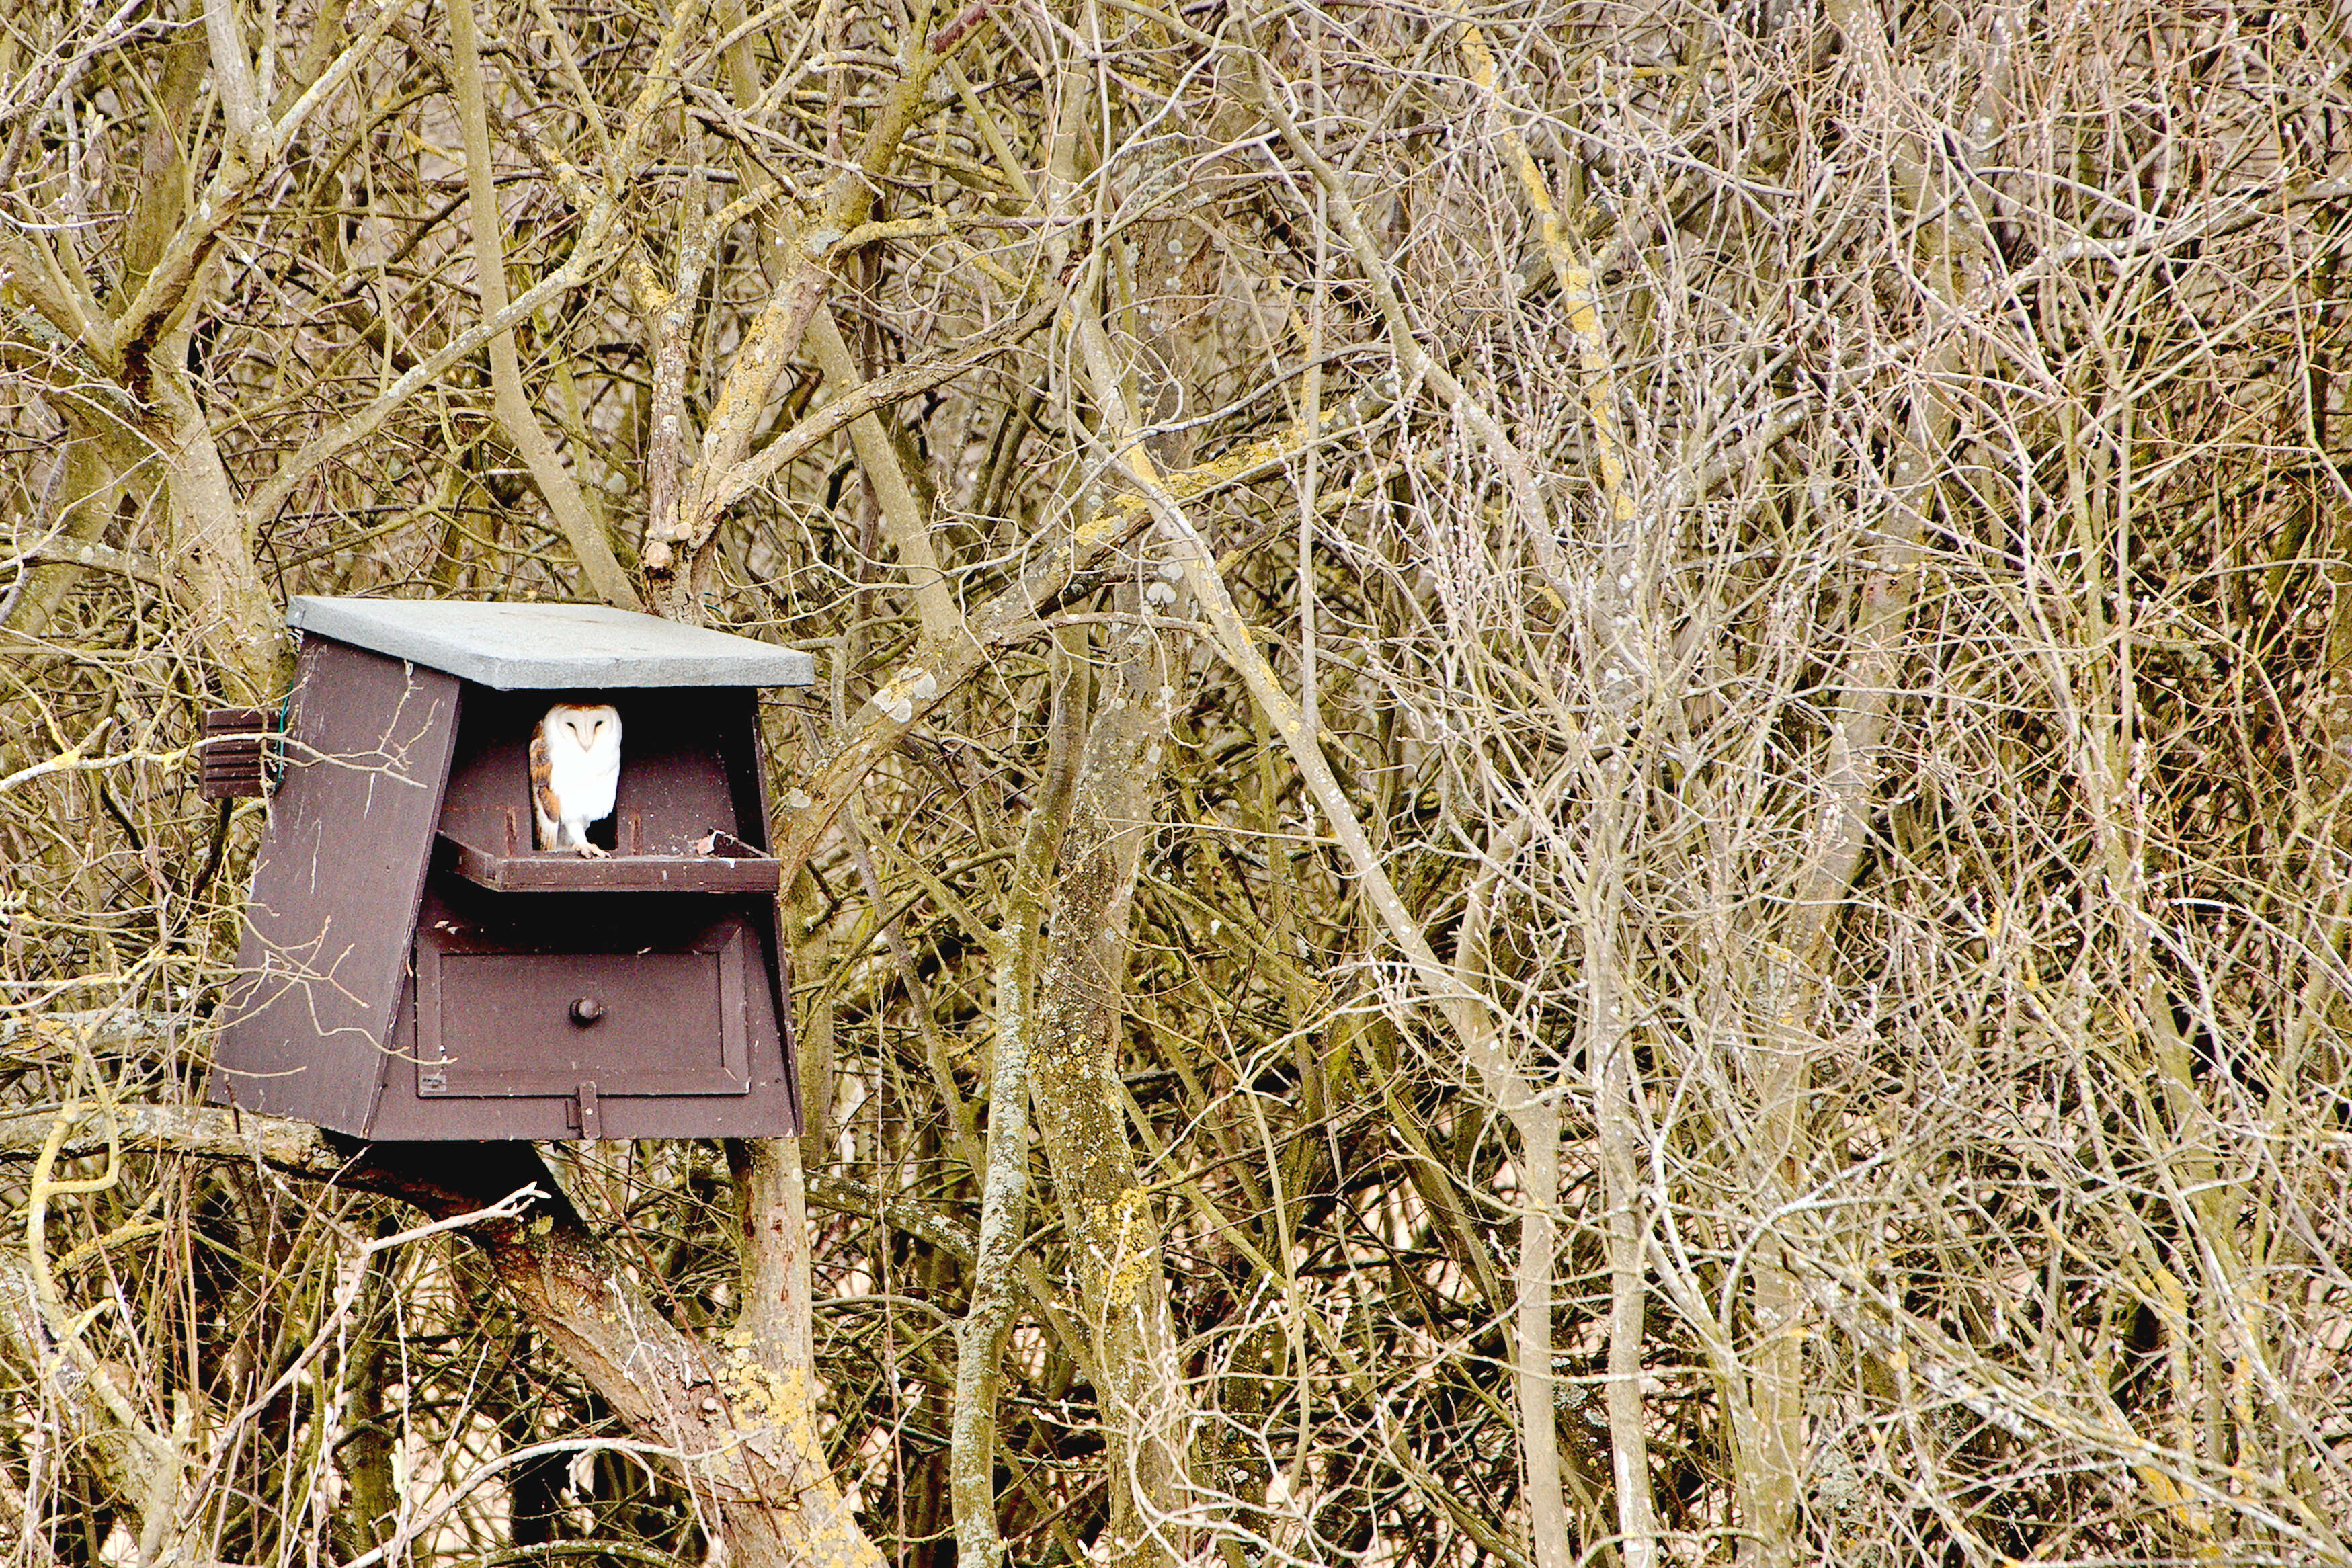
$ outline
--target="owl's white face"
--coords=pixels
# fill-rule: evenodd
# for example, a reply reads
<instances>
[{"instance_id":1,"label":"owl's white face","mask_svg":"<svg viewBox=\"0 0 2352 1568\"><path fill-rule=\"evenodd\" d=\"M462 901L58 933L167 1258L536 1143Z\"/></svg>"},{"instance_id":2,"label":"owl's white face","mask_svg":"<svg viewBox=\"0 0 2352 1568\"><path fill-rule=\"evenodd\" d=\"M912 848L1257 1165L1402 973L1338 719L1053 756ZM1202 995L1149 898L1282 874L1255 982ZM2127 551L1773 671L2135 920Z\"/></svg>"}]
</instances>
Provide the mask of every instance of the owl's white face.
<instances>
[{"instance_id":1,"label":"owl's white face","mask_svg":"<svg viewBox=\"0 0 2352 1568\"><path fill-rule=\"evenodd\" d=\"M583 752L594 753L602 747L615 754L619 745L621 727L617 710L609 705L593 706L557 705L547 716L552 740L568 736Z\"/></svg>"}]
</instances>

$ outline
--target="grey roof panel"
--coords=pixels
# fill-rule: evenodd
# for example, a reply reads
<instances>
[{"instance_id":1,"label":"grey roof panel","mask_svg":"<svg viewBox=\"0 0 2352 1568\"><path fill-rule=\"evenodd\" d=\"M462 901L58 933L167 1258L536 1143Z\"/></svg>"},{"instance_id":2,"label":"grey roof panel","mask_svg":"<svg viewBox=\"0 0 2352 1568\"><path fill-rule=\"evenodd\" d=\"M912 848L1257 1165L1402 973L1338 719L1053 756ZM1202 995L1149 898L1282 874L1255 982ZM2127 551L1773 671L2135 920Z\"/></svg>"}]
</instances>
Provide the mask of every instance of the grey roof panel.
<instances>
[{"instance_id":1,"label":"grey roof panel","mask_svg":"<svg viewBox=\"0 0 2352 1568\"><path fill-rule=\"evenodd\" d=\"M296 596L289 602L287 623L299 631L404 659L498 689L807 685L814 681L814 659L808 653L602 605L400 600Z\"/></svg>"}]
</instances>

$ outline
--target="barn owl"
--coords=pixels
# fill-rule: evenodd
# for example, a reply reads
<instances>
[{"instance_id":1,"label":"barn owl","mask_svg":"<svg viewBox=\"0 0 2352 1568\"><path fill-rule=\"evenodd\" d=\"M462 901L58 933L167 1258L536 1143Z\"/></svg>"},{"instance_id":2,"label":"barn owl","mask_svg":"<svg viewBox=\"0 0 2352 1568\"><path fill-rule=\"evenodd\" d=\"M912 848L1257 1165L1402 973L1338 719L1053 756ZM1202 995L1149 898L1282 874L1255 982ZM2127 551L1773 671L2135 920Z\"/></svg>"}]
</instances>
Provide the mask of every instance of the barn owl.
<instances>
[{"instance_id":1,"label":"barn owl","mask_svg":"<svg viewBox=\"0 0 2352 1568\"><path fill-rule=\"evenodd\" d=\"M621 720L614 706L560 703L551 707L534 733L529 753L537 845L541 850L573 848L584 855L602 857L608 852L587 841L588 824L610 815L614 808L621 758Z\"/></svg>"}]
</instances>

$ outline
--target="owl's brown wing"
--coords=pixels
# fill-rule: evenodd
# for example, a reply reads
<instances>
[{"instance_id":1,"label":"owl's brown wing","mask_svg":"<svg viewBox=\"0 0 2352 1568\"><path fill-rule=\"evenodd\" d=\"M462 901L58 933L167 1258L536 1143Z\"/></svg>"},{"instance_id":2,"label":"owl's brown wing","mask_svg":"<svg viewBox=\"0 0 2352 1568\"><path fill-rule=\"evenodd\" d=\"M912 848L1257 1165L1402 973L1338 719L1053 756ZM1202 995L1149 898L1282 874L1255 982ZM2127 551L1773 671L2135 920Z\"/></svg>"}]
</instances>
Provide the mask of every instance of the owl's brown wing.
<instances>
[{"instance_id":1,"label":"owl's brown wing","mask_svg":"<svg viewBox=\"0 0 2352 1568\"><path fill-rule=\"evenodd\" d=\"M539 850L560 847L552 841L557 836L562 816L559 799L551 785L552 767L547 741L543 730L533 733L529 750L530 776Z\"/></svg>"}]
</instances>

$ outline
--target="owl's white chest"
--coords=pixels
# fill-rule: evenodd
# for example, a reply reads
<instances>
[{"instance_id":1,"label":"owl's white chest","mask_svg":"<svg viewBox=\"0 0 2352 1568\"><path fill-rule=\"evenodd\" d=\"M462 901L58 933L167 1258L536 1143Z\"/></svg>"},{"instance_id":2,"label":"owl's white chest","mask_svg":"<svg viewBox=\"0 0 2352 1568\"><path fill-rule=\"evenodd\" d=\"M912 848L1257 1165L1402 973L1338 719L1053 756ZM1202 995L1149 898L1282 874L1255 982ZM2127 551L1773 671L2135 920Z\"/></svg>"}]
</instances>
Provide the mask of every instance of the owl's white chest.
<instances>
[{"instance_id":1,"label":"owl's white chest","mask_svg":"<svg viewBox=\"0 0 2352 1568\"><path fill-rule=\"evenodd\" d=\"M567 821L594 821L613 813L621 766L618 736L610 734L584 748L569 734L559 731L549 742L550 785L562 806L561 817Z\"/></svg>"}]
</instances>

